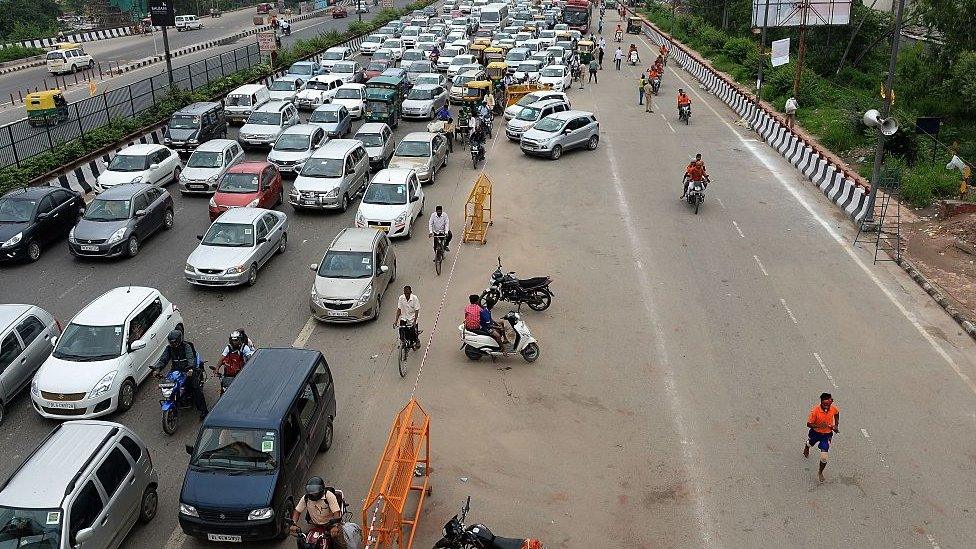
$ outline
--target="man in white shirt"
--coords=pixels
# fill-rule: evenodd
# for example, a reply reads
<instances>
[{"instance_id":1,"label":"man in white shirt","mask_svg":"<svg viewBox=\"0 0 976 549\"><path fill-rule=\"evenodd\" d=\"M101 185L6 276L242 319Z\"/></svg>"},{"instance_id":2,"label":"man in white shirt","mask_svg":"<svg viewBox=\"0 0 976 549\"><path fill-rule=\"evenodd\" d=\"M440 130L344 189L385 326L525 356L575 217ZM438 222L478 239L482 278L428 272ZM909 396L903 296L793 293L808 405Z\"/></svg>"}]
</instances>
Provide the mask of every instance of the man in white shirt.
<instances>
[{"instance_id":1,"label":"man in white shirt","mask_svg":"<svg viewBox=\"0 0 976 549\"><path fill-rule=\"evenodd\" d=\"M401 317L410 323L414 348L419 350L420 346L418 324L419 317L420 305L419 300L416 295L412 293L412 288L408 285L404 286L403 293L398 299L397 304L397 312L394 324L394 328L399 328Z\"/></svg>"},{"instance_id":2,"label":"man in white shirt","mask_svg":"<svg viewBox=\"0 0 976 549\"><path fill-rule=\"evenodd\" d=\"M798 107L798 103L795 97L791 96L785 103L786 123L787 127L791 129L793 128L796 114Z\"/></svg>"},{"instance_id":3,"label":"man in white shirt","mask_svg":"<svg viewBox=\"0 0 976 549\"><path fill-rule=\"evenodd\" d=\"M452 238L452 234L450 230L450 223L448 215L444 213L441 205L436 205L434 216L432 214L429 219L429 238L436 234L442 234L446 235L445 242L445 251L449 251L449 245Z\"/></svg>"}]
</instances>

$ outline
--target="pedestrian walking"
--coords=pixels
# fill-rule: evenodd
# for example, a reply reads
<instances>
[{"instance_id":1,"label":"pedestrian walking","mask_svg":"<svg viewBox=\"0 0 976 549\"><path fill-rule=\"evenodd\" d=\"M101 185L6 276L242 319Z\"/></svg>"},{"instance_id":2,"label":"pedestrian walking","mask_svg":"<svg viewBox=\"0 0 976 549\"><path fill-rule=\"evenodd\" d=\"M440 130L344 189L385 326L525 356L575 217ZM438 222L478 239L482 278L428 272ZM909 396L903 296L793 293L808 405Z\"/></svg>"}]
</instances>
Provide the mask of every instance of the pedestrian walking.
<instances>
[{"instance_id":1,"label":"pedestrian walking","mask_svg":"<svg viewBox=\"0 0 976 549\"><path fill-rule=\"evenodd\" d=\"M603 64L605 53L604 47L600 47L599 52L598 50L599 69L602 70L603 68Z\"/></svg>"},{"instance_id":2,"label":"pedestrian walking","mask_svg":"<svg viewBox=\"0 0 976 549\"><path fill-rule=\"evenodd\" d=\"M791 129L793 128L796 114L798 107L798 103L795 97L791 96L785 103L786 123L787 127Z\"/></svg>"},{"instance_id":3,"label":"pedestrian walking","mask_svg":"<svg viewBox=\"0 0 976 549\"><path fill-rule=\"evenodd\" d=\"M650 113L654 113L652 105L653 86L650 79L644 79L643 94L646 100L646 105L645 112Z\"/></svg>"},{"instance_id":4,"label":"pedestrian walking","mask_svg":"<svg viewBox=\"0 0 976 549\"><path fill-rule=\"evenodd\" d=\"M589 81L591 82L598 83L597 72L599 68L599 63L595 58L590 60L588 67L589 69Z\"/></svg>"},{"instance_id":5,"label":"pedestrian walking","mask_svg":"<svg viewBox=\"0 0 976 549\"><path fill-rule=\"evenodd\" d=\"M614 53L614 61L616 70L621 70L621 64L623 55L621 47L618 46Z\"/></svg>"},{"instance_id":6,"label":"pedestrian walking","mask_svg":"<svg viewBox=\"0 0 976 549\"><path fill-rule=\"evenodd\" d=\"M606 42L605 38L601 36L599 40L598 45L600 49L605 49L606 47Z\"/></svg>"},{"instance_id":7,"label":"pedestrian walking","mask_svg":"<svg viewBox=\"0 0 976 549\"><path fill-rule=\"evenodd\" d=\"M646 79L645 75L641 72L638 83L638 87L639 105L642 105L644 102L644 94L645 96L644 88L646 83Z\"/></svg>"},{"instance_id":8,"label":"pedestrian walking","mask_svg":"<svg viewBox=\"0 0 976 549\"><path fill-rule=\"evenodd\" d=\"M823 472L826 466L831 439L834 434L839 432L839 411L833 404L833 399L830 393L821 393L820 398L820 403L814 406L809 413L807 424L809 431L803 450L803 456L808 459L811 446L817 446L820 450L820 460L818 474L820 482L824 481Z\"/></svg>"}]
</instances>

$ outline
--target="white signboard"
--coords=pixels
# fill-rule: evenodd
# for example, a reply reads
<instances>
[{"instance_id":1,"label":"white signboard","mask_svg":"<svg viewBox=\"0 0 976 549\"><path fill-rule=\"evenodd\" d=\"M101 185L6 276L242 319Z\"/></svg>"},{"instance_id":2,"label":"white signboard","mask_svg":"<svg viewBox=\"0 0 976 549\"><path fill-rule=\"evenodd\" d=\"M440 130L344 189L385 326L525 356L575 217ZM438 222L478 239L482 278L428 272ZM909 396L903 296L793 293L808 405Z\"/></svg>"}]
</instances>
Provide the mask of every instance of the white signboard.
<instances>
[{"instance_id":1,"label":"white signboard","mask_svg":"<svg viewBox=\"0 0 976 549\"><path fill-rule=\"evenodd\" d=\"M277 43L275 34L272 30L271 32L263 32L257 33L257 38L260 52L268 52L277 51Z\"/></svg>"},{"instance_id":2,"label":"white signboard","mask_svg":"<svg viewBox=\"0 0 976 549\"><path fill-rule=\"evenodd\" d=\"M782 65L788 64L790 60L790 38L787 38L779 40L773 41L771 45L771 63L774 68Z\"/></svg>"},{"instance_id":3,"label":"white signboard","mask_svg":"<svg viewBox=\"0 0 976 549\"><path fill-rule=\"evenodd\" d=\"M852 0L752 0L752 26L757 27L769 27L843 25L850 23Z\"/></svg>"}]
</instances>

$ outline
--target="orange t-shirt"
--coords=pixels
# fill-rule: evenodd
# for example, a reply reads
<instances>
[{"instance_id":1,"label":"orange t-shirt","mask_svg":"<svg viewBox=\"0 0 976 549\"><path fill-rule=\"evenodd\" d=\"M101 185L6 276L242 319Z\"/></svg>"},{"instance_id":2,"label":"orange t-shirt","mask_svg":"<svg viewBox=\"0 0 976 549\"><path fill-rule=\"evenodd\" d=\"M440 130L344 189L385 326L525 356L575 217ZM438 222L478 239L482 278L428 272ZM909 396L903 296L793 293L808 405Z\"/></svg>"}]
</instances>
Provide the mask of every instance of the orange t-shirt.
<instances>
[{"instance_id":1,"label":"orange t-shirt","mask_svg":"<svg viewBox=\"0 0 976 549\"><path fill-rule=\"evenodd\" d=\"M679 106L690 105L691 103L690 97L686 94L684 95L678 95L677 100L677 102Z\"/></svg>"},{"instance_id":2,"label":"orange t-shirt","mask_svg":"<svg viewBox=\"0 0 976 549\"><path fill-rule=\"evenodd\" d=\"M808 423L816 425L821 424L825 424L829 426L828 428L814 427L813 430L819 433L827 434L832 432L832 427L836 426L836 416L839 412L835 406L831 405L828 411L824 411L818 403L812 408L808 418Z\"/></svg>"}]
</instances>

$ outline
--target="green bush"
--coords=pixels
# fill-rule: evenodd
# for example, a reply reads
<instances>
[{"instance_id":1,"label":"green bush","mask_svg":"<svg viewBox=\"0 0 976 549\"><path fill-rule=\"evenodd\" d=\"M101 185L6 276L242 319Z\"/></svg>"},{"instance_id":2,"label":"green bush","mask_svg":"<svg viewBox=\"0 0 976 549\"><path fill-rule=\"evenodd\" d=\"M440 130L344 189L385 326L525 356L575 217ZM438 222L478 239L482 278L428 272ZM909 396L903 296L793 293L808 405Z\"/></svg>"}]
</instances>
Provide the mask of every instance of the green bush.
<instances>
[{"instance_id":1,"label":"green bush","mask_svg":"<svg viewBox=\"0 0 976 549\"><path fill-rule=\"evenodd\" d=\"M700 32L700 39L703 45L712 52L721 52L728 37L723 32L708 25L703 25Z\"/></svg>"},{"instance_id":2,"label":"green bush","mask_svg":"<svg viewBox=\"0 0 976 549\"><path fill-rule=\"evenodd\" d=\"M25 47L17 45L11 45L11 46L0 48L0 62L12 61L29 57L45 54L46 50L41 48Z\"/></svg>"},{"instance_id":3,"label":"green bush","mask_svg":"<svg viewBox=\"0 0 976 549\"><path fill-rule=\"evenodd\" d=\"M739 37L733 37L726 40L722 48L723 54L732 62L745 65L749 59L750 55L754 53L758 58L758 50L755 42L747 38Z\"/></svg>"},{"instance_id":4,"label":"green bush","mask_svg":"<svg viewBox=\"0 0 976 549\"><path fill-rule=\"evenodd\" d=\"M933 200L940 198L949 198L957 195L959 184L959 172L946 170L944 165L917 165L903 175L901 183L901 191L903 198L916 207L924 207L930 205Z\"/></svg>"}]
</instances>

